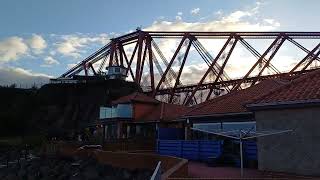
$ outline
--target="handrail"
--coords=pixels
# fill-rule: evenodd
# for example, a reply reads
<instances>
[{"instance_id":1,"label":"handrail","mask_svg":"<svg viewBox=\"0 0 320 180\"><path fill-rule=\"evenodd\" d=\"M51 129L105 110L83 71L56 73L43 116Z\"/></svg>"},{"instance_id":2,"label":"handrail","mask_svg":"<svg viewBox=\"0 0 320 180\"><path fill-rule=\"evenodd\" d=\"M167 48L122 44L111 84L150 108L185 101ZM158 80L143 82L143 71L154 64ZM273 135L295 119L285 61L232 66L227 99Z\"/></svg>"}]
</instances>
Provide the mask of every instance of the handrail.
<instances>
[{"instance_id":1,"label":"handrail","mask_svg":"<svg viewBox=\"0 0 320 180\"><path fill-rule=\"evenodd\" d=\"M160 180L161 178L161 161L159 161L150 179L151 180Z\"/></svg>"}]
</instances>

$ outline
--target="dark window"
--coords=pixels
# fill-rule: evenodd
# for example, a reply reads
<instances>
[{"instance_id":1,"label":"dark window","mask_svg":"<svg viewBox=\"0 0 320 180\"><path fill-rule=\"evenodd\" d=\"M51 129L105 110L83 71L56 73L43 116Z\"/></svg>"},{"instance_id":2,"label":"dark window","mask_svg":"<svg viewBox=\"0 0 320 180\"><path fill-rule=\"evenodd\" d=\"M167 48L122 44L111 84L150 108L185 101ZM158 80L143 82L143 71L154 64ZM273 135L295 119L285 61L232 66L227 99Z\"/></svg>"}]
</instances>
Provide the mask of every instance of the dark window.
<instances>
[{"instance_id":1,"label":"dark window","mask_svg":"<svg viewBox=\"0 0 320 180\"><path fill-rule=\"evenodd\" d=\"M118 66L116 69L115 67L115 72L118 73L120 72L120 68Z\"/></svg>"}]
</instances>

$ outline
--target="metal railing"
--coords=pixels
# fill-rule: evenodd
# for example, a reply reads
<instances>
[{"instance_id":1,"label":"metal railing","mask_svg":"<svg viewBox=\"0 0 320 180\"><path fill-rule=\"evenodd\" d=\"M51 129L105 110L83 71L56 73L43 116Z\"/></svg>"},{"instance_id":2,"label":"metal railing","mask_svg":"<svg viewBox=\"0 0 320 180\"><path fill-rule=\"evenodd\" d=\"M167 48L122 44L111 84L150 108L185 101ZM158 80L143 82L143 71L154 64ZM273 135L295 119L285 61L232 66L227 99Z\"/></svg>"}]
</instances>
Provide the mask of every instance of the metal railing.
<instances>
[{"instance_id":1,"label":"metal railing","mask_svg":"<svg viewBox=\"0 0 320 180\"><path fill-rule=\"evenodd\" d=\"M150 179L151 180L161 180L161 161L159 161Z\"/></svg>"}]
</instances>

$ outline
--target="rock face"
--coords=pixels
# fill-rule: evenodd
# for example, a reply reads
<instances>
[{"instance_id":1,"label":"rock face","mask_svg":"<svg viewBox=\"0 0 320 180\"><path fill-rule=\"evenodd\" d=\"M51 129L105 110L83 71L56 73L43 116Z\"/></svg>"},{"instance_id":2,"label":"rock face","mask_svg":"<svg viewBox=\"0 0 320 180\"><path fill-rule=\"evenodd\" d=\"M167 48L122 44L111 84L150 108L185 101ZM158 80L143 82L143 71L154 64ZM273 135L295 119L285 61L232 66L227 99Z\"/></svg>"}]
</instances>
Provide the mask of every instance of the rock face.
<instances>
[{"instance_id":1,"label":"rock face","mask_svg":"<svg viewBox=\"0 0 320 180\"><path fill-rule=\"evenodd\" d=\"M121 168L115 168L109 165L99 164L95 160L89 159L73 160L69 160L57 158L43 158L39 159L35 159L28 161L24 161L23 166L21 164L9 165L9 167L4 167L0 168L0 179L3 180L43 180L41 179L50 180L98 180L102 179L115 180L140 180L151 179L152 171L148 170L138 169L134 170L130 170Z\"/></svg>"}]
</instances>

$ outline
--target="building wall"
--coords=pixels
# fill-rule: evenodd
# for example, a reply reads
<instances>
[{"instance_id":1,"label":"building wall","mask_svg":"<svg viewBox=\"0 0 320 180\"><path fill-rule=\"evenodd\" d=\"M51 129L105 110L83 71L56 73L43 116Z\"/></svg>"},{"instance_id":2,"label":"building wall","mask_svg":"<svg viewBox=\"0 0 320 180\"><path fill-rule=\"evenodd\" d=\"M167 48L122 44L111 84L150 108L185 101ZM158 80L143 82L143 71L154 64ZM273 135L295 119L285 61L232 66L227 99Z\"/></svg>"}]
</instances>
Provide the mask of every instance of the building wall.
<instances>
[{"instance_id":1,"label":"building wall","mask_svg":"<svg viewBox=\"0 0 320 180\"><path fill-rule=\"evenodd\" d=\"M305 108L277 109L269 110L263 110L255 112L255 116L257 123L257 130L260 131L273 129L274 130L281 130L292 129L293 132L258 138L258 161L260 170L274 171L305 175L320 175L320 107L307 107Z\"/></svg>"}]
</instances>

